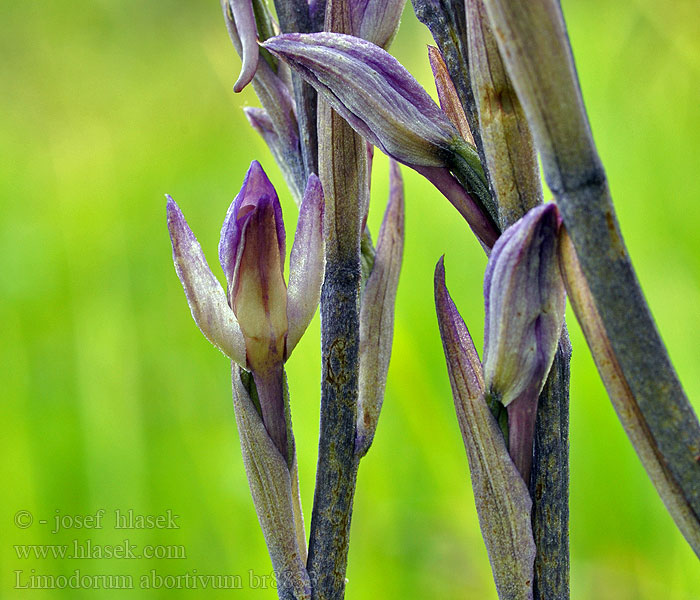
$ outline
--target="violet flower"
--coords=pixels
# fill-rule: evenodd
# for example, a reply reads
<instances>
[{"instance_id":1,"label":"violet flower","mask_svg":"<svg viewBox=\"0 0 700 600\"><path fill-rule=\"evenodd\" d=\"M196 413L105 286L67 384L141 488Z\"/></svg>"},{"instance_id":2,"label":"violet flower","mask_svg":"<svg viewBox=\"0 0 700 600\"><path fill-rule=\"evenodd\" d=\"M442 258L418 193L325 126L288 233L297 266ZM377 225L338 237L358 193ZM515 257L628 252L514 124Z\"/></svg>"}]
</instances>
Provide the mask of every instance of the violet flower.
<instances>
[{"instance_id":1,"label":"violet flower","mask_svg":"<svg viewBox=\"0 0 700 600\"><path fill-rule=\"evenodd\" d=\"M549 203L533 208L522 218L504 232L495 245L487 266L484 283L486 313L484 358L483 362L486 393L508 409L508 421L510 452L524 479L528 480L532 456L532 446L538 397L543 387L555 355L564 319L565 291L557 260L558 211L555 204Z\"/></svg>"},{"instance_id":2,"label":"violet flower","mask_svg":"<svg viewBox=\"0 0 700 600\"><path fill-rule=\"evenodd\" d=\"M490 202L488 187L476 150L461 137L455 127L423 88L395 58L374 44L353 36L324 32L311 34L287 34L269 38L262 46L288 64L317 90L323 97L360 135L394 159L413 168L425 176L453 203L485 245L491 248L499 233L483 207ZM450 170L458 176L459 182L451 175Z\"/></svg>"},{"instance_id":3,"label":"violet flower","mask_svg":"<svg viewBox=\"0 0 700 600\"><path fill-rule=\"evenodd\" d=\"M227 282L226 294L208 266L199 244L187 224L177 204L169 196L167 206L168 222L177 274L183 285L194 320L207 339L240 366L252 372L257 389L263 421L281 454L287 457L287 437L282 388L284 364L311 320L319 300L324 267L323 198L320 181L311 175L301 207L295 239L291 252L289 286L284 281L285 233L279 201L275 190L258 162L253 161L241 189L229 209L222 228L219 250L219 257Z\"/></svg>"},{"instance_id":4,"label":"violet flower","mask_svg":"<svg viewBox=\"0 0 700 600\"><path fill-rule=\"evenodd\" d=\"M458 135L457 131L433 100L400 63L376 45L353 36L324 32L309 34L285 34L268 39L262 46L286 62L321 93L331 105L360 135L398 161L411 165L444 166L446 156L451 153L451 147Z\"/></svg>"}]
</instances>

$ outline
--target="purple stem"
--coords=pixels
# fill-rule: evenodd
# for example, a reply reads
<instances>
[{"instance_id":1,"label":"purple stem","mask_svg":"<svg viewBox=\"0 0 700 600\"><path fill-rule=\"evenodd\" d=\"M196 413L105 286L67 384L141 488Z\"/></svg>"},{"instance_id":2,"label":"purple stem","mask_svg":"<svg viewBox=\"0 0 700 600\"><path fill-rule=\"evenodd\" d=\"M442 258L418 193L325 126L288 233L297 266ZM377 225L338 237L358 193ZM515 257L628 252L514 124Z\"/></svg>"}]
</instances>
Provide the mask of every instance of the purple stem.
<instances>
[{"instance_id":1,"label":"purple stem","mask_svg":"<svg viewBox=\"0 0 700 600\"><path fill-rule=\"evenodd\" d=\"M529 388L507 406L508 417L509 451L515 465L528 486L533 456L533 445L538 403L538 395L535 390Z\"/></svg>"},{"instance_id":2,"label":"purple stem","mask_svg":"<svg viewBox=\"0 0 700 600\"><path fill-rule=\"evenodd\" d=\"M288 461L287 427L285 418L283 384L283 366L280 364L263 373L252 372L257 391L263 422L271 438L284 458Z\"/></svg>"}]
</instances>

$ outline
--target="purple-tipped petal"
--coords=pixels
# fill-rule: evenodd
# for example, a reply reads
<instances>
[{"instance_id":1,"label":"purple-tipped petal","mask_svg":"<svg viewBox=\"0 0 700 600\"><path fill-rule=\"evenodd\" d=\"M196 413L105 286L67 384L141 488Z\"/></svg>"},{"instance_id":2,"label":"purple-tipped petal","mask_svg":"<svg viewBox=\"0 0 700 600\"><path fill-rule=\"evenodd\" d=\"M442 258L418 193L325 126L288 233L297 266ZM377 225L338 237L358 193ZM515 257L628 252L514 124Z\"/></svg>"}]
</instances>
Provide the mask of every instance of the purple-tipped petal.
<instances>
[{"instance_id":1,"label":"purple-tipped petal","mask_svg":"<svg viewBox=\"0 0 700 600\"><path fill-rule=\"evenodd\" d=\"M499 597L531 600L533 596L535 546L531 526L531 500L526 486L509 455L501 432L484 398L484 385L479 358L466 326L460 316L446 288L444 266L442 257L435 270L435 297L438 320L459 424L468 459L476 507L482 533L489 557Z\"/></svg>"},{"instance_id":2,"label":"purple-tipped petal","mask_svg":"<svg viewBox=\"0 0 700 600\"><path fill-rule=\"evenodd\" d=\"M459 392L471 401L483 396L485 389L481 362L467 327L460 315L446 287L445 279L444 256L439 259L435 269L434 282L436 307L441 336L452 382L452 370L461 377L460 385L463 389Z\"/></svg>"},{"instance_id":3,"label":"purple-tipped petal","mask_svg":"<svg viewBox=\"0 0 700 600\"><path fill-rule=\"evenodd\" d=\"M246 362L245 344L242 332L235 316L227 302L225 293L218 281L211 272L200 246L178 206L172 198L168 195L167 210L167 220L173 251L173 258L177 274L183 286L193 318L201 331L208 340L236 363L245 366Z\"/></svg>"},{"instance_id":4,"label":"purple-tipped petal","mask_svg":"<svg viewBox=\"0 0 700 600\"><path fill-rule=\"evenodd\" d=\"M253 211L261 200L270 199L274 213L277 239L282 266L284 262L285 250L285 233L281 210L276 191L258 161L253 161L246 175L241 189L229 208L222 227L219 246L219 259L227 281L230 295L240 258L242 236Z\"/></svg>"},{"instance_id":5,"label":"purple-tipped petal","mask_svg":"<svg viewBox=\"0 0 700 600\"><path fill-rule=\"evenodd\" d=\"M250 211L240 218L246 221L240 239L240 254L233 285L229 292L231 306L239 322L246 344L247 365L254 373L263 375L271 369L279 368L284 359L284 349L288 327L286 311L287 293L282 271L284 256L280 254L277 242L278 231L276 210L279 206L277 199L264 195L253 204L242 206L241 211Z\"/></svg>"},{"instance_id":6,"label":"purple-tipped petal","mask_svg":"<svg viewBox=\"0 0 700 600\"><path fill-rule=\"evenodd\" d=\"M241 71L238 79L234 85L234 92L241 92L252 80L255 75L257 69L259 57L259 52L257 40L257 30L254 12L251 0L228 0L241 44L242 64Z\"/></svg>"},{"instance_id":7,"label":"purple-tipped petal","mask_svg":"<svg viewBox=\"0 0 700 600\"><path fill-rule=\"evenodd\" d=\"M445 115L415 79L389 54L374 44L352 36L330 33L287 34L268 39L263 46L284 60L316 89L323 97L359 134L397 160L410 165L445 166L445 156L453 152L451 147L458 134Z\"/></svg>"},{"instance_id":8,"label":"purple-tipped petal","mask_svg":"<svg viewBox=\"0 0 700 600\"><path fill-rule=\"evenodd\" d=\"M323 192L320 181L316 175L312 174L309 179L300 210L294 242L291 249L289 283L287 293L287 313L289 328L287 339L286 356L289 356L308 326L318 306L323 279L325 262L324 256L325 242L323 227L324 203Z\"/></svg>"},{"instance_id":9,"label":"purple-tipped petal","mask_svg":"<svg viewBox=\"0 0 700 600\"><path fill-rule=\"evenodd\" d=\"M397 163L393 159L390 163L390 190L389 199L379 234L373 267L362 295L360 315L360 355L357 436L356 450L361 457L366 453L372 442L383 402L393 340L395 300L403 254L404 232L404 199L403 180Z\"/></svg>"}]
</instances>

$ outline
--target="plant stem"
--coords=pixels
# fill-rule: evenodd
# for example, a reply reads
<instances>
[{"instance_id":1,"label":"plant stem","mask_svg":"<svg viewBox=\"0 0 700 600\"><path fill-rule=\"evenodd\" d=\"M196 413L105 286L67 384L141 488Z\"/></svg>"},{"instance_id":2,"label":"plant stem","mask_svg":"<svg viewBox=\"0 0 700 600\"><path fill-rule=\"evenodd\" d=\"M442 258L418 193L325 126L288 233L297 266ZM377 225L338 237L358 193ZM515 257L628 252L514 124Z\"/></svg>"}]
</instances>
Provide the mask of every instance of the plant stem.
<instances>
[{"instance_id":1,"label":"plant stem","mask_svg":"<svg viewBox=\"0 0 700 600\"><path fill-rule=\"evenodd\" d=\"M544 388L539 397L530 490L533 503L532 521L534 541L536 545L534 595L534 600L563 600L569 598L569 400L569 386L571 347L567 330L564 324L557 353Z\"/></svg>"},{"instance_id":2,"label":"plant stem","mask_svg":"<svg viewBox=\"0 0 700 600\"><path fill-rule=\"evenodd\" d=\"M368 201L367 147L365 141L336 113L324 101L319 106L319 136L320 176L325 195L326 268L321 297L322 380L319 452L307 566L312 582L312 599L317 600L341 600L344 596L350 527L357 472L355 449L359 362L359 306L361 275L360 248L363 209ZM347 33L350 27L349 4L341 0L330 0L327 4L325 30Z\"/></svg>"}]
</instances>

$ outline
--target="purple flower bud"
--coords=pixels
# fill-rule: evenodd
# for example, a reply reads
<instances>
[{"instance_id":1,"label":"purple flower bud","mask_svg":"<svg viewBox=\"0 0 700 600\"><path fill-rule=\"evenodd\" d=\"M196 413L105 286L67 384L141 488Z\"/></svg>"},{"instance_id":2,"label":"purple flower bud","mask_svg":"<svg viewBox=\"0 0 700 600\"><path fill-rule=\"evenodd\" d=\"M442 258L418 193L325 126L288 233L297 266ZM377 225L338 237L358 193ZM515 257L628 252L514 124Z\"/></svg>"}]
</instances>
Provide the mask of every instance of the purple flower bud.
<instances>
[{"instance_id":1,"label":"purple flower bud","mask_svg":"<svg viewBox=\"0 0 700 600\"><path fill-rule=\"evenodd\" d=\"M324 32L311 34L286 34L268 39L263 46L286 62L321 93L326 101L362 136L393 158L407 165L446 166L448 158L454 154L453 147L459 137L458 132L428 94L398 61L376 45L352 36Z\"/></svg>"},{"instance_id":2,"label":"purple flower bud","mask_svg":"<svg viewBox=\"0 0 700 600\"><path fill-rule=\"evenodd\" d=\"M486 309L484 372L487 393L508 407L510 451L526 482L529 474L537 401L553 361L564 320L565 292L557 260L558 211L555 204L545 204L532 209L504 233L495 244L485 274L484 289Z\"/></svg>"},{"instance_id":3,"label":"purple flower bud","mask_svg":"<svg viewBox=\"0 0 700 600\"><path fill-rule=\"evenodd\" d=\"M398 30L400 20L406 0L350 0L350 7L353 33L359 37L386 49L390 44Z\"/></svg>"},{"instance_id":4,"label":"purple flower bud","mask_svg":"<svg viewBox=\"0 0 700 600\"><path fill-rule=\"evenodd\" d=\"M239 322L245 339L248 367L255 372L265 372L273 366L282 364L288 327L286 309L286 287L283 277L283 270L285 251L285 233L279 201L275 190L258 162L254 160L247 174L241 190L230 207L222 228L219 249L219 258L227 280L229 303Z\"/></svg>"},{"instance_id":5,"label":"purple flower bud","mask_svg":"<svg viewBox=\"0 0 700 600\"><path fill-rule=\"evenodd\" d=\"M292 250L289 292L284 281L285 234L280 205L276 192L259 163L254 160L247 174L242 187L228 211L221 233L219 257L229 287L226 295L210 270L198 244L174 201L168 200L168 220L176 268L186 293L195 321L207 338L237 363L252 372L258 393L263 420L272 439L282 455L288 457L287 427L284 411L282 366L308 325L318 303L324 268L323 197L319 180L312 175L302 204L296 238Z\"/></svg>"}]
</instances>

